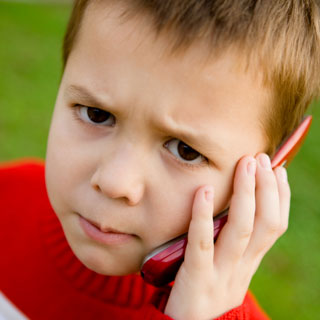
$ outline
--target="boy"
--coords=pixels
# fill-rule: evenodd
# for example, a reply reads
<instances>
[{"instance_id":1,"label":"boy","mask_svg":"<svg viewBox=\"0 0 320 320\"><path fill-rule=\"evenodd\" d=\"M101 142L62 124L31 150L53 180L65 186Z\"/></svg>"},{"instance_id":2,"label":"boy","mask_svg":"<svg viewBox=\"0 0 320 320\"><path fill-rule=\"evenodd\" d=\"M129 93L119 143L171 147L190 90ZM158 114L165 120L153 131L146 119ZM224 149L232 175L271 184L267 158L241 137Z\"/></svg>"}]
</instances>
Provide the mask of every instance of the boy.
<instances>
[{"instance_id":1,"label":"boy","mask_svg":"<svg viewBox=\"0 0 320 320\"><path fill-rule=\"evenodd\" d=\"M267 319L246 290L264 255L287 228L289 211L290 191L284 168L271 169L270 158L281 141L297 126L306 108L318 92L319 50L319 9L314 1L159 1L127 0L117 1L79 1L75 4L64 41L64 69L50 129L45 168L40 164L14 164L1 170L1 206L4 210L2 242L5 259L1 276L2 292L26 317L36 319ZM137 273L145 256L159 245L188 231L188 242L185 258L172 287L157 289L144 283ZM230 206L227 222L214 245L212 217ZM19 236L12 236L12 225Z\"/></svg>"}]
</instances>

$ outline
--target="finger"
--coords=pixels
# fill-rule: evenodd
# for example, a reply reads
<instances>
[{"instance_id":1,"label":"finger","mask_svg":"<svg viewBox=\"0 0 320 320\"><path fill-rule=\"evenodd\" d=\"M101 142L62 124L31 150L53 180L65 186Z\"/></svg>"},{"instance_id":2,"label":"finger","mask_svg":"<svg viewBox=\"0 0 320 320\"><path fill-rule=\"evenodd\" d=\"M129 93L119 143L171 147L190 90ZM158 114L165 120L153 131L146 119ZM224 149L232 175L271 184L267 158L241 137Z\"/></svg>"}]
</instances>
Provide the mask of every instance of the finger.
<instances>
[{"instance_id":1,"label":"finger","mask_svg":"<svg viewBox=\"0 0 320 320\"><path fill-rule=\"evenodd\" d=\"M185 253L184 263L184 267L189 274L198 274L199 272L203 272L208 269L212 270L214 249L213 240L213 186L205 186L198 189L195 195L192 211L192 217L189 228L188 235L188 241Z\"/></svg>"},{"instance_id":2,"label":"finger","mask_svg":"<svg viewBox=\"0 0 320 320\"><path fill-rule=\"evenodd\" d=\"M278 237L279 236L280 220L280 208L278 187L278 183L274 172L272 171L270 159L266 154L259 154L257 157L257 164L258 162L256 177L256 211L253 234L251 238L245 255L250 258L254 258L258 256L263 256L270 248Z\"/></svg>"},{"instance_id":3,"label":"finger","mask_svg":"<svg viewBox=\"0 0 320 320\"><path fill-rule=\"evenodd\" d=\"M254 220L255 208L255 182L256 160L250 156L246 156L240 160L237 166L234 179L233 190L227 223L225 225L222 229L215 246L215 252L214 263L220 270L228 268L232 268L236 261L239 261L248 244L252 232Z\"/></svg>"},{"instance_id":4,"label":"finger","mask_svg":"<svg viewBox=\"0 0 320 320\"><path fill-rule=\"evenodd\" d=\"M283 167L279 167L275 169L275 170L278 186L279 195L280 209L280 235L281 235L287 230L288 226L289 219L290 203L291 194L290 187L288 182L286 169Z\"/></svg>"},{"instance_id":5,"label":"finger","mask_svg":"<svg viewBox=\"0 0 320 320\"><path fill-rule=\"evenodd\" d=\"M276 176L278 187L279 194L280 212L280 225L278 237L279 237L287 230L288 226L289 215L290 205L290 197L291 195L289 183L288 184L286 169L282 167L279 167L274 170ZM266 247L265 250L261 252L255 257L246 257L246 259L252 259L255 261L253 267L253 274L260 264L263 257L268 249ZM272 243L269 247L269 250L272 245Z\"/></svg>"}]
</instances>

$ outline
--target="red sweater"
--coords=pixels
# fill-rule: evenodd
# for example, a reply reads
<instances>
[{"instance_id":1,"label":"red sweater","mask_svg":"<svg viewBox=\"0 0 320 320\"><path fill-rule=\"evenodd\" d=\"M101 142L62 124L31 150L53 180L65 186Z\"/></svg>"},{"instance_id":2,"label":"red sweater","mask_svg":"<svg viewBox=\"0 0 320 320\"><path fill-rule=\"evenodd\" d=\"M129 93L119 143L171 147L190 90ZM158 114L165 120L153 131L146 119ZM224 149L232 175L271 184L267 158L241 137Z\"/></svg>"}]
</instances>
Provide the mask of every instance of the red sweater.
<instances>
[{"instance_id":1,"label":"red sweater","mask_svg":"<svg viewBox=\"0 0 320 320\"><path fill-rule=\"evenodd\" d=\"M170 288L159 289L145 283L139 275L120 276L102 276L90 270L83 265L72 252L67 242L60 224L48 200L44 177L44 164L42 160L23 160L0 165L0 203L1 221L0 244L1 259L0 268L0 287L5 297L30 319L81 319L148 319L159 320L172 319L162 313L167 298L170 292ZM247 293L243 304L221 316L218 320L229 319L255 319L264 320L268 319L258 305L251 293Z\"/></svg>"}]
</instances>

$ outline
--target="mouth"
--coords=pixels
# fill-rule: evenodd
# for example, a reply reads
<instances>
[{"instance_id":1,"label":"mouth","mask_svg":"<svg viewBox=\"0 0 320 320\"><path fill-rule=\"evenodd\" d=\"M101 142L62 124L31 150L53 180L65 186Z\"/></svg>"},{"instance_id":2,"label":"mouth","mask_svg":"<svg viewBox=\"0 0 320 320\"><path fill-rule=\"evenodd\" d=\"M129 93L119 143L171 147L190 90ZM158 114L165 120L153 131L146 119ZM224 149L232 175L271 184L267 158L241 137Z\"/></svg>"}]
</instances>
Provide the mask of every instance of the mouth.
<instances>
[{"instance_id":1,"label":"mouth","mask_svg":"<svg viewBox=\"0 0 320 320\"><path fill-rule=\"evenodd\" d=\"M100 224L93 221L89 219L85 218L84 219L86 220L91 224L101 231L101 232L108 233L124 234L128 234L124 232L122 232L120 231L112 228L106 227L102 227Z\"/></svg>"},{"instance_id":2,"label":"mouth","mask_svg":"<svg viewBox=\"0 0 320 320\"><path fill-rule=\"evenodd\" d=\"M137 236L133 234L126 233L109 227L101 227L101 225L95 222L83 217L79 214L79 223L82 229L87 236L93 240L103 244L112 245L118 245L127 243L137 238Z\"/></svg>"}]
</instances>

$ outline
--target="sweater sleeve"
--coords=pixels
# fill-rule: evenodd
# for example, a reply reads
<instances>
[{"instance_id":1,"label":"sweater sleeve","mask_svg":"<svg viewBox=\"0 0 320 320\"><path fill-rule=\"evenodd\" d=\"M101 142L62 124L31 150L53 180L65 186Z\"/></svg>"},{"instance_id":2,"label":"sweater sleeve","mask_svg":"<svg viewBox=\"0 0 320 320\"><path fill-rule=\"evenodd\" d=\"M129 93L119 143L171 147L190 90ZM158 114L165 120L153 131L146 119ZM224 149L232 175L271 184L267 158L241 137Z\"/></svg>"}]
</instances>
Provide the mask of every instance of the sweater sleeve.
<instances>
[{"instance_id":1,"label":"sweater sleeve","mask_svg":"<svg viewBox=\"0 0 320 320\"><path fill-rule=\"evenodd\" d=\"M213 320L271 320L264 312L259 305L252 293L248 291L245 297L243 302L240 306L233 309L225 313L219 317ZM148 316L150 316L150 319L164 319L162 320L172 319L163 313L169 296L171 287L169 286L165 286L155 292L153 296L151 301L153 308L151 306L148 310Z\"/></svg>"},{"instance_id":2,"label":"sweater sleeve","mask_svg":"<svg viewBox=\"0 0 320 320\"><path fill-rule=\"evenodd\" d=\"M251 292L249 291L248 291L243 302L240 306L233 309L229 311L214 320L266 320L270 320L270 319L261 308Z\"/></svg>"},{"instance_id":3,"label":"sweater sleeve","mask_svg":"<svg viewBox=\"0 0 320 320\"><path fill-rule=\"evenodd\" d=\"M213 320L270 320L270 318L266 315L258 304L254 297L250 291L248 291L243 302L240 306L229 311L219 317ZM134 314L132 314L132 318L129 319L136 320L140 319L151 320L174 320L174 319L164 314L163 310L159 310L159 308L152 304L147 304L149 305L145 305Z\"/></svg>"}]
</instances>

